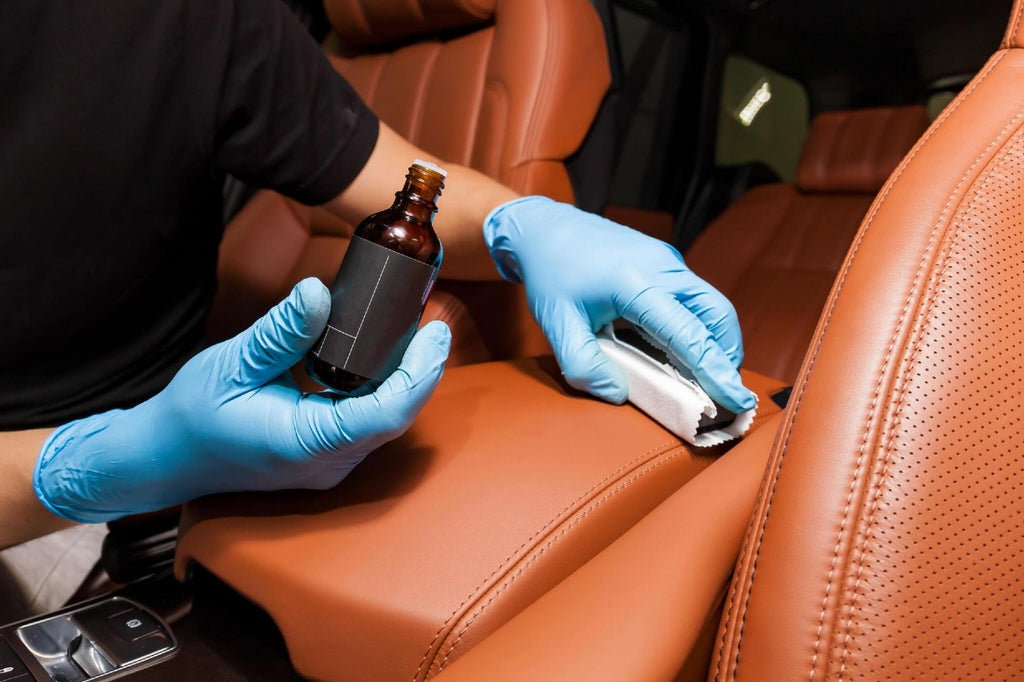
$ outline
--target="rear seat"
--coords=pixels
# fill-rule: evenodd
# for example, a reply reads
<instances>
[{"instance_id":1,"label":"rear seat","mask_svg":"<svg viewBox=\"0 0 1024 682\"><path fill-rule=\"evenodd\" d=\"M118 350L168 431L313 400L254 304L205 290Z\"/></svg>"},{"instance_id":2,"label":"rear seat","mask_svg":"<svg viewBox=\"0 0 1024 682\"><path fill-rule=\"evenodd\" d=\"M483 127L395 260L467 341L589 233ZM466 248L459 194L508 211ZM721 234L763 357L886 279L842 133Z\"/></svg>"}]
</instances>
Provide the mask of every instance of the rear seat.
<instances>
[{"instance_id":1,"label":"rear seat","mask_svg":"<svg viewBox=\"0 0 1024 682\"><path fill-rule=\"evenodd\" d=\"M449 162L470 166L525 194L541 194L572 203L575 194L564 161L578 149L592 123L610 81L602 22L589 0L357 0L325 0L325 10L333 28L324 45L328 57L383 121L415 144ZM218 267L218 291L208 323L208 340L216 341L237 333L273 305L301 278L314 275L329 283L333 280L354 228L325 210L303 206L271 191L261 191L231 220L222 239ZM529 311L521 287L502 282L465 282L442 279L427 304L423 319L443 319L454 329L450 365L551 351Z\"/></svg>"},{"instance_id":2,"label":"rear seat","mask_svg":"<svg viewBox=\"0 0 1024 682\"><path fill-rule=\"evenodd\" d=\"M708 227L686 253L686 261L693 270L723 292L734 303L739 315L745 346L744 368L791 383L796 377L826 299L853 238L879 189L930 123L923 105L820 114L813 122L801 156L796 184L775 183L752 188Z\"/></svg>"}]
</instances>

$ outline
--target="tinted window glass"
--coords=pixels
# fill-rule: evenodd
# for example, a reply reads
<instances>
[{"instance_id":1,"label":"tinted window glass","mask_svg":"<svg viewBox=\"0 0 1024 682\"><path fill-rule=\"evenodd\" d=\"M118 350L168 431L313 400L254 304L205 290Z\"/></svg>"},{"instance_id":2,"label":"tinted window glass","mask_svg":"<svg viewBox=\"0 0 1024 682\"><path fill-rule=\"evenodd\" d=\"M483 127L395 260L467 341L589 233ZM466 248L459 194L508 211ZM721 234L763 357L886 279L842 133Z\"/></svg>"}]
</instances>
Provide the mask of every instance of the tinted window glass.
<instances>
[{"instance_id":1,"label":"tinted window glass","mask_svg":"<svg viewBox=\"0 0 1024 682\"><path fill-rule=\"evenodd\" d=\"M769 166L785 180L794 181L801 148L808 129L809 108L806 90L799 82L741 56L732 55L726 61L720 106L716 150L716 164L720 166L736 165L759 161Z\"/></svg>"}]
</instances>

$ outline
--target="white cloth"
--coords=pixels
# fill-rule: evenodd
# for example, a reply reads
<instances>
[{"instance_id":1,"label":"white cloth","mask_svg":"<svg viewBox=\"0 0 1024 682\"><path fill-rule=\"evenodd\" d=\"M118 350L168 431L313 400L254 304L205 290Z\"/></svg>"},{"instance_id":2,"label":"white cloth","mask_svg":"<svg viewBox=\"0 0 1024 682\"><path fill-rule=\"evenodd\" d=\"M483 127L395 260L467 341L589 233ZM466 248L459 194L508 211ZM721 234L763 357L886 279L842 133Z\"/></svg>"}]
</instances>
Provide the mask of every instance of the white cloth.
<instances>
[{"instance_id":1,"label":"white cloth","mask_svg":"<svg viewBox=\"0 0 1024 682\"><path fill-rule=\"evenodd\" d=\"M742 436L749 428L756 414L756 408L738 415L732 423L717 430L696 434L702 416L715 417L719 408L693 379L685 376L672 365L662 363L635 347L616 338L612 326L608 325L600 330L597 335L599 345L606 354L621 367L628 381L628 400L674 434L697 447L708 447Z\"/></svg>"}]
</instances>

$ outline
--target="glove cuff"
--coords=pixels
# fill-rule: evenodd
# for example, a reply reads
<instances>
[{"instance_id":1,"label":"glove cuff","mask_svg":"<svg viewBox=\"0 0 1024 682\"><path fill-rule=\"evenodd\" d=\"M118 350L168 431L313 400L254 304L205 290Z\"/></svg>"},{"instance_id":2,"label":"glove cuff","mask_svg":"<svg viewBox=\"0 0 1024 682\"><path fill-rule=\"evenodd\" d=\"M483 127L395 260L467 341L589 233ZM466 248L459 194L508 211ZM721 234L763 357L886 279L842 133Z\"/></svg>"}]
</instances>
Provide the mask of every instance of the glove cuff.
<instances>
[{"instance_id":1,"label":"glove cuff","mask_svg":"<svg viewBox=\"0 0 1024 682\"><path fill-rule=\"evenodd\" d=\"M86 448L84 441L107 428L107 412L68 423L55 429L45 441L37 458L33 474L33 490L40 503L54 515L79 523L100 523L118 518L124 514L84 509L76 492L82 489L81 473L88 470L88 465L82 462L72 461L75 446Z\"/></svg>"}]
</instances>

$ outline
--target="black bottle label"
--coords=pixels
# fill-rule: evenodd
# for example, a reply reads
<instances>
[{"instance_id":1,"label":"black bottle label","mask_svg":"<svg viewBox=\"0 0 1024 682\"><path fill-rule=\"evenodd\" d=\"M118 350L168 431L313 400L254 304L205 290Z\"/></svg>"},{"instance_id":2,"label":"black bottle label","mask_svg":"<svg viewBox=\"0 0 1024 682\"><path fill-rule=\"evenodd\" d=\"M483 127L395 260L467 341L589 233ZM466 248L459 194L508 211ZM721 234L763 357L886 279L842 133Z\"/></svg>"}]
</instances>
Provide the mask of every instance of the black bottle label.
<instances>
[{"instance_id":1,"label":"black bottle label","mask_svg":"<svg viewBox=\"0 0 1024 682\"><path fill-rule=\"evenodd\" d=\"M397 367L417 327L427 297L437 277L438 268L426 264L359 237L353 237L332 288L332 307L327 328L310 353L326 363L360 376L380 381L386 379Z\"/></svg>"}]
</instances>

